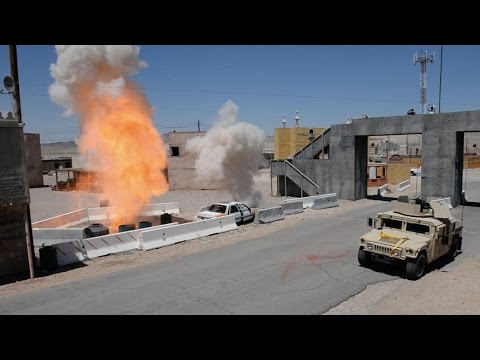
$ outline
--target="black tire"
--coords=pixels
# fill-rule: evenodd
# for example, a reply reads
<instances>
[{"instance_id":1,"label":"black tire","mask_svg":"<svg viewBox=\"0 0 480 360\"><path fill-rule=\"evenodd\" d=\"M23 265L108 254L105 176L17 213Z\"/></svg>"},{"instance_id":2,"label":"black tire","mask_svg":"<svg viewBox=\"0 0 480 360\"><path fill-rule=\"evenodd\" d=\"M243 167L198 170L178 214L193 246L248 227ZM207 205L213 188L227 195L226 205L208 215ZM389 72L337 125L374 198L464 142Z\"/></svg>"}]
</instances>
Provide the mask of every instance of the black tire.
<instances>
[{"instance_id":1,"label":"black tire","mask_svg":"<svg viewBox=\"0 0 480 360\"><path fill-rule=\"evenodd\" d=\"M367 252L362 249L364 248L360 248L358 252L358 261L362 267L370 267L371 263L371 257L370 253Z\"/></svg>"},{"instance_id":2,"label":"black tire","mask_svg":"<svg viewBox=\"0 0 480 360\"><path fill-rule=\"evenodd\" d=\"M457 237L455 237L452 239L452 243L448 253L447 252L447 257L451 260L453 260L456 256L459 249L459 242Z\"/></svg>"},{"instance_id":3,"label":"black tire","mask_svg":"<svg viewBox=\"0 0 480 360\"><path fill-rule=\"evenodd\" d=\"M406 277L410 280L418 280L424 275L427 263L426 256L422 253L415 259L411 259L407 260L406 269Z\"/></svg>"}]
</instances>

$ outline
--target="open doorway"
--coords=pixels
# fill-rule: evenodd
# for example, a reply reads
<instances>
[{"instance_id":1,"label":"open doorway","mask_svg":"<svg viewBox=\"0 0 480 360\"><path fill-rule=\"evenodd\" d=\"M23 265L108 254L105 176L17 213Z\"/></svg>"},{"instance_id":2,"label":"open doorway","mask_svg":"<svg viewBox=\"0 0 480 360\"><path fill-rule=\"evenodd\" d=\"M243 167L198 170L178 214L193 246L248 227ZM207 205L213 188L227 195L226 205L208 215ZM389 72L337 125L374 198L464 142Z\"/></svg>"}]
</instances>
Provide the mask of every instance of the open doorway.
<instances>
[{"instance_id":1,"label":"open doorway","mask_svg":"<svg viewBox=\"0 0 480 360\"><path fill-rule=\"evenodd\" d=\"M462 153L463 157L463 168L461 172L461 188L462 190L461 203L470 206L480 206L480 132L465 132L463 138L463 149Z\"/></svg>"},{"instance_id":2,"label":"open doorway","mask_svg":"<svg viewBox=\"0 0 480 360\"><path fill-rule=\"evenodd\" d=\"M421 167L422 145L422 134L407 134L405 135L393 135L369 136L368 141L367 184L368 184L366 197L371 198L380 198L390 200L396 199L401 195L407 195L412 198L420 196L421 190Z\"/></svg>"}]
</instances>

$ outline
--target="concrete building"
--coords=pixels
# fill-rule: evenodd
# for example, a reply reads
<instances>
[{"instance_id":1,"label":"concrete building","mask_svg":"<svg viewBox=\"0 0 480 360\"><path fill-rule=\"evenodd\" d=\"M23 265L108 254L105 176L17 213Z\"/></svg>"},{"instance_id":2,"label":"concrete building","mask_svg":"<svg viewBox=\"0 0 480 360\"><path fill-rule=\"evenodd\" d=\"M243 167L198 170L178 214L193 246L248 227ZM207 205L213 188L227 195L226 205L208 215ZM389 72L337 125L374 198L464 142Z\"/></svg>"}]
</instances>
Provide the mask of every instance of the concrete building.
<instances>
[{"instance_id":1,"label":"concrete building","mask_svg":"<svg viewBox=\"0 0 480 360\"><path fill-rule=\"evenodd\" d=\"M468 154L475 155L480 155L480 133L468 133L470 134L466 134L464 144L465 142L465 145L464 152Z\"/></svg>"},{"instance_id":2,"label":"concrete building","mask_svg":"<svg viewBox=\"0 0 480 360\"><path fill-rule=\"evenodd\" d=\"M29 272L26 242L26 210L30 201L25 162L25 154L23 126L18 124L16 120L6 120L0 119L0 276Z\"/></svg>"},{"instance_id":3,"label":"concrete building","mask_svg":"<svg viewBox=\"0 0 480 360\"><path fill-rule=\"evenodd\" d=\"M68 168L72 168L72 157L66 156L52 156L50 157L43 157L41 161L42 161L42 171L45 175L46 174L55 170Z\"/></svg>"},{"instance_id":4,"label":"concrete building","mask_svg":"<svg viewBox=\"0 0 480 360\"><path fill-rule=\"evenodd\" d=\"M295 155L291 162L272 162L272 174L281 178L278 182L280 193L296 196L300 196L300 188L308 195L331 193L336 193L340 199L357 200L367 196L367 186L368 140L369 136L421 134L422 138L422 177L421 196L426 199L430 197L450 197L454 207L461 203L464 156L464 143L466 134L480 131L480 111L466 111L462 112L412 115L359 119L353 120L351 124L333 125ZM309 155L325 153L327 145L329 150L328 159Z\"/></svg>"},{"instance_id":5,"label":"concrete building","mask_svg":"<svg viewBox=\"0 0 480 360\"><path fill-rule=\"evenodd\" d=\"M26 163L27 179L29 187L40 187L44 186L42 166L42 160L40 140L40 134L26 133L24 135Z\"/></svg>"},{"instance_id":6,"label":"concrete building","mask_svg":"<svg viewBox=\"0 0 480 360\"><path fill-rule=\"evenodd\" d=\"M269 162L270 160L274 159L275 146L274 145L274 136L266 136L265 147L264 145L263 154L265 160Z\"/></svg>"},{"instance_id":7,"label":"concrete building","mask_svg":"<svg viewBox=\"0 0 480 360\"><path fill-rule=\"evenodd\" d=\"M169 186L169 190L193 190L220 189L222 188L221 183L215 184L207 184L200 182L196 179L195 164L196 156L186 151L186 144L189 139L200 136L205 136L206 132L202 131L198 132L168 132L168 143L170 151L168 158L167 171Z\"/></svg>"}]
</instances>

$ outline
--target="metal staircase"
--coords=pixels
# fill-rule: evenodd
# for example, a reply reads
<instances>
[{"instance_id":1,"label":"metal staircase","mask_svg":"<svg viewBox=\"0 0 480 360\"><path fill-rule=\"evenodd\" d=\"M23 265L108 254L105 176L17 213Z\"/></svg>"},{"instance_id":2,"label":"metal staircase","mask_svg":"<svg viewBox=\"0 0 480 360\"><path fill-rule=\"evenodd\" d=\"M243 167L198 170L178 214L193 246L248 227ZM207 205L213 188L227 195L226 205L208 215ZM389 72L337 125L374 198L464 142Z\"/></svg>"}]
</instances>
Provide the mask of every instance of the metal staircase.
<instances>
[{"instance_id":1,"label":"metal staircase","mask_svg":"<svg viewBox=\"0 0 480 360\"><path fill-rule=\"evenodd\" d=\"M310 143L293 155L293 159L329 159L329 154L330 132L330 127L321 134L313 140Z\"/></svg>"},{"instance_id":2,"label":"metal staircase","mask_svg":"<svg viewBox=\"0 0 480 360\"><path fill-rule=\"evenodd\" d=\"M285 189L283 190L286 197L290 191L287 183L287 179L294 183L300 190L300 196L311 196L319 193L319 186L291 163L291 160L286 160L271 160L271 176L277 176L277 196L279 193L279 188ZM329 159L329 151L330 129L330 127L303 148L293 155L293 160L308 159Z\"/></svg>"},{"instance_id":3,"label":"metal staircase","mask_svg":"<svg viewBox=\"0 0 480 360\"><path fill-rule=\"evenodd\" d=\"M283 177L283 179L278 180L279 182L283 180L284 182L284 186L283 188L288 190L288 186L286 184L288 178L300 188L300 193L301 197L306 196L311 196L315 195L319 193L319 186L302 172L287 160L271 160L271 176ZM288 195L288 191L284 191L286 197ZM277 185L277 193L279 187L281 187Z\"/></svg>"}]
</instances>

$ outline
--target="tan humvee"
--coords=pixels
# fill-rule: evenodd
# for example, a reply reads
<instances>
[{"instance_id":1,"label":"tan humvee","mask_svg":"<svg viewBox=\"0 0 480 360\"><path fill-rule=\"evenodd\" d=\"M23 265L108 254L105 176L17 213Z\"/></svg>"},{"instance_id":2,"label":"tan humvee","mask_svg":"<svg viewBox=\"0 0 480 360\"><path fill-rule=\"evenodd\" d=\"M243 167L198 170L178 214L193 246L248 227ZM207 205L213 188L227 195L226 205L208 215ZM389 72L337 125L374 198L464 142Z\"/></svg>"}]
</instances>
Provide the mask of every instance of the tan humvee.
<instances>
[{"instance_id":1,"label":"tan humvee","mask_svg":"<svg viewBox=\"0 0 480 360\"><path fill-rule=\"evenodd\" d=\"M406 278L416 280L423 276L427 264L445 255L453 259L461 249L463 223L455 218L450 213L450 198L439 199L428 202L423 201L420 197L412 201L405 196L394 203L393 211L378 213L375 219L369 218L369 225L375 228L361 237L359 244L358 261L363 267L369 267L372 261L377 261L391 264L396 263L405 263Z\"/></svg>"}]
</instances>

